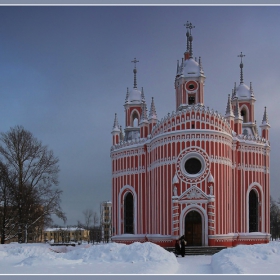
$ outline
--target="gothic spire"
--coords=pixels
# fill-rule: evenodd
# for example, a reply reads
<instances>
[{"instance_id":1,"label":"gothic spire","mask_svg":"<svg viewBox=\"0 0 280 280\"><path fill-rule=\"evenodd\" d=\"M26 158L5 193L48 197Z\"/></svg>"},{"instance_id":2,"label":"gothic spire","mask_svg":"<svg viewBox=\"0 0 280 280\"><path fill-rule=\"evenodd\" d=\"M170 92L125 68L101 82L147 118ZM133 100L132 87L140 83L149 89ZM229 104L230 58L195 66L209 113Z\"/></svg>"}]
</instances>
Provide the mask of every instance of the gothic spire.
<instances>
[{"instance_id":1,"label":"gothic spire","mask_svg":"<svg viewBox=\"0 0 280 280\"><path fill-rule=\"evenodd\" d=\"M191 59L193 57L192 44L193 39L191 31L191 30L196 27L191 24L193 23L191 23L187 21L187 23L183 26L186 26L187 30L187 34L186 32L187 38L187 53L188 51Z\"/></svg>"},{"instance_id":2,"label":"gothic spire","mask_svg":"<svg viewBox=\"0 0 280 280\"><path fill-rule=\"evenodd\" d=\"M152 119L157 119L157 116L155 107L154 103L154 99L152 96L152 100L149 114L149 120Z\"/></svg>"},{"instance_id":3,"label":"gothic spire","mask_svg":"<svg viewBox=\"0 0 280 280\"><path fill-rule=\"evenodd\" d=\"M230 94L228 94L228 101L226 109L226 117L231 116L235 117L234 116L232 108L232 104L231 101Z\"/></svg>"},{"instance_id":4,"label":"gothic spire","mask_svg":"<svg viewBox=\"0 0 280 280\"><path fill-rule=\"evenodd\" d=\"M189 37L190 35L188 27L189 23L188 20L186 24L183 25L186 26L187 30L186 35L187 40L186 45L186 52L189 52Z\"/></svg>"},{"instance_id":5,"label":"gothic spire","mask_svg":"<svg viewBox=\"0 0 280 280\"><path fill-rule=\"evenodd\" d=\"M242 54L242 51L240 55L237 56L241 58L240 69L240 84L244 83L243 82L243 65L242 58L246 56Z\"/></svg>"},{"instance_id":6,"label":"gothic spire","mask_svg":"<svg viewBox=\"0 0 280 280\"><path fill-rule=\"evenodd\" d=\"M134 67L133 71L134 75L134 89L137 89L137 80L136 75L137 71L136 67L136 63L140 61L136 60L136 59L135 57L133 61L130 61L134 63Z\"/></svg>"}]
</instances>

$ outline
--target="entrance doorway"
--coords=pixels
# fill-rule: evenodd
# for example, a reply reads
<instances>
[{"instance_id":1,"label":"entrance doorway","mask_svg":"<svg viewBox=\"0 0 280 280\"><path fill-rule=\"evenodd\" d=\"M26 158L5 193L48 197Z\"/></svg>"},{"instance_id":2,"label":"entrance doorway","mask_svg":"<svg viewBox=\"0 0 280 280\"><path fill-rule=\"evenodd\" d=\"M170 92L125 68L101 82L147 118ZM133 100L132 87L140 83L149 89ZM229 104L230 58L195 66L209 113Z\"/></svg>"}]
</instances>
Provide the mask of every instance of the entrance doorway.
<instances>
[{"instance_id":1,"label":"entrance doorway","mask_svg":"<svg viewBox=\"0 0 280 280\"><path fill-rule=\"evenodd\" d=\"M187 246L202 246L202 220L201 216L197 211L193 210L189 212L188 213L185 218L185 238L187 242Z\"/></svg>"}]
</instances>

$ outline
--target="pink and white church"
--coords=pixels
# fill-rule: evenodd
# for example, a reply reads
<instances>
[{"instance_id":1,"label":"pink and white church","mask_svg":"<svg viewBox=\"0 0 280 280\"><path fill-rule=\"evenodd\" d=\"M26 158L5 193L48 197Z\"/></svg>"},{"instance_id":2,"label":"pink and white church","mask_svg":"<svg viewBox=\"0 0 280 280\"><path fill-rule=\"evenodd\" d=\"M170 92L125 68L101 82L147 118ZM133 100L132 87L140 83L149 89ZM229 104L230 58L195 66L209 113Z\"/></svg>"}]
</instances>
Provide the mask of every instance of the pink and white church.
<instances>
[{"instance_id":1,"label":"pink and white church","mask_svg":"<svg viewBox=\"0 0 280 280\"><path fill-rule=\"evenodd\" d=\"M266 107L258 130L255 119L255 97L251 82L248 87L243 80L243 53L240 54L240 83L234 86L232 93L225 97L226 111L224 115L205 106L204 93L205 76L200 57L198 61L193 57L193 38L192 33L194 26L188 22L186 36L187 44L181 63L177 62L177 70L175 78L175 110L159 120L156 111L155 102L152 97L149 113L143 89L138 89L136 64L138 60L134 59L134 84L132 89L127 91L124 105L125 113L124 132L120 126L116 113L112 131L112 145L110 154L112 162L112 211L113 241L124 243L151 241L164 247L173 246L175 240L184 234L189 246L225 246L229 247L242 244L268 243L270 236L270 151L269 132L270 128Z\"/></svg>"}]
</instances>

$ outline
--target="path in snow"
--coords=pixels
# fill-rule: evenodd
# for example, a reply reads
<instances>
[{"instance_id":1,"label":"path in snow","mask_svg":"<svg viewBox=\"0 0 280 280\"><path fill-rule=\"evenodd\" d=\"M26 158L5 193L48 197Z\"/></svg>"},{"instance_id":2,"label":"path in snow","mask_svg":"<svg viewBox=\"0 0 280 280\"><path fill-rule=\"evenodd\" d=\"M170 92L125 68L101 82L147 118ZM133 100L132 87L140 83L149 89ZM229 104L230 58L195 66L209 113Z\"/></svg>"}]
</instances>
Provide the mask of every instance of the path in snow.
<instances>
[{"instance_id":1,"label":"path in snow","mask_svg":"<svg viewBox=\"0 0 280 280\"><path fill-rule=\"evenodd\" d=\"M179 256L177 259L178 263L179 263L179 267L176 273L177 274L212 274L212 270L211 263L212 256L206 256L202 255L204 256L186 256L183 258Z\"/></svg>"}]
</instances>

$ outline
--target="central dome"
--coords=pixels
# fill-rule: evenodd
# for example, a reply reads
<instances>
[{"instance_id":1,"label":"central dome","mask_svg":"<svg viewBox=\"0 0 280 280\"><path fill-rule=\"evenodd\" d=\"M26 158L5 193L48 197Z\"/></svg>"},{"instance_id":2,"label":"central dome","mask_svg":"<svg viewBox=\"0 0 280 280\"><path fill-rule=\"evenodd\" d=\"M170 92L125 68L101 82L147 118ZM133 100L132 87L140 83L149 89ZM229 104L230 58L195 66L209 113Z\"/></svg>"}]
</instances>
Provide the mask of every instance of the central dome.
<instances>
[{"instance_id":1,"label":"central dome","mask_svg":"<svg viewBox=\"0 0 280 280\"><path fill-rule=\"evenodd\" d=\"M195 77L200 76L200 67L198 63L192 58L185 60L184 65L184 73L183 71L184 77Z\"/></svg>"},{"instance_id":2,"label":"central dome","mask_svg":"<svg viewBox=\"0 0 280 280\"><path fill-rule=\"evenodd\" d=\"M251 97L251 92L249 87L243 83L241 83L236 89L236 95L238 98L239 99L247 99Z\"/></svg>"},{"instance_id":3,"label":"central dome","mask_svg":"<svg viewBox=\"0 0 280 280\"><path fill-rule=\"evenodd\" d=\"M134 88L130 91L128 98L128 102L141 102L141 93L138 89Z\"/></svg>"}]
</instances>

